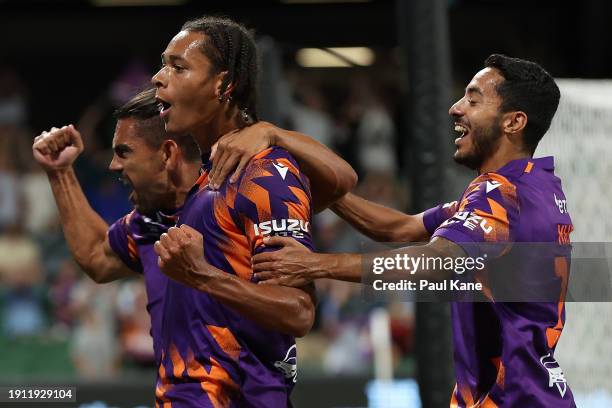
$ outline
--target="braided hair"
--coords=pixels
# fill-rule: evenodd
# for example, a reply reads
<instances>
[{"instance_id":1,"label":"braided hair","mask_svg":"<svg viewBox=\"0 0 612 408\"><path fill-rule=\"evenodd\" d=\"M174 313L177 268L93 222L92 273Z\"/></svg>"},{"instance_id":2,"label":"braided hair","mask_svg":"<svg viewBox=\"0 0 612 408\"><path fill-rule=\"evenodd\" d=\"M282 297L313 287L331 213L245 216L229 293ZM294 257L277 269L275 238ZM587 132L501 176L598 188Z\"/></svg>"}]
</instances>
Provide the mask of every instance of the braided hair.
<instances>
[{"instance_id":1,"label":"braided hair","mask_svg":"<svg viewBox=\"0 0 612 408\"><path fill-rule=\"evenodd\" d=\"M257 94L258 66L256 45L252 34L242 25L228 18L205 16L200 18L186 22L182 27L181 31L198 32L204 33L206 37L201 46L201 51L211 61L213 74L227 71L221 86L221 95L225 94L230 83L234 86L230 98L230 103L238 106L246 123L258 122L257 107Z\"/></svg>"}]
</instances>

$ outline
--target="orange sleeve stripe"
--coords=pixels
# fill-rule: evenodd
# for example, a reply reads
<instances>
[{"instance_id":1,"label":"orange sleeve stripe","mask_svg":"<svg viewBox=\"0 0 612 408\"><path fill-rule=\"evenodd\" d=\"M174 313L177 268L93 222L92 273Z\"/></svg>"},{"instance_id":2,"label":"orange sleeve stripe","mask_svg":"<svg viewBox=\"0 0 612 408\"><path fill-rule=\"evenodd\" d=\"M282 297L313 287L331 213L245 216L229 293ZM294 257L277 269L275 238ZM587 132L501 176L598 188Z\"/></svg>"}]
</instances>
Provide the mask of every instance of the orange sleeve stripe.
<instances>
[{"instance_id":1,"label":"orange sleeve stripe","mask_svg":"<svg viewBox=\"0 0 612 408\"><path fill-rule=\"evenodd\" d=\"M234 361L238 360L241 350L241 346L240 345L230 330L227 328L216 326L210 325L206 325L207 328L217 343L226 354L231 357Z\"/></svg>"}]
</instances>

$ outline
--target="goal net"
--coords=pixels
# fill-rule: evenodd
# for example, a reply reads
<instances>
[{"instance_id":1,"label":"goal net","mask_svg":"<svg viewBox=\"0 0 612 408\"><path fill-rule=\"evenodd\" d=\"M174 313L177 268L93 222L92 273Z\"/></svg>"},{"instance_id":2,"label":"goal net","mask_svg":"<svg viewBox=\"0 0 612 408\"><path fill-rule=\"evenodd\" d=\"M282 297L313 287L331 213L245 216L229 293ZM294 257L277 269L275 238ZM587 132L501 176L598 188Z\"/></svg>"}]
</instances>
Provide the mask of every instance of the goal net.
<instances>
[{"instance_id":1,"label":"goal net","mask_svg":"<svg viewBox=\"0 0 612 408\"><path fill-rule=\"evenodd\" d=\"M537 157L551 155L555 157L556 173L561 178L575 229L572 235L572 242L612 242L612 80L561 79L557 81L561 91L561 101L555 118L548 133L541 142L536 152ZM564 371L569 384L576 395L578 406L612 406L612 323L612 303L575 302L566 304L566 325L555 355Z\"/></svg>"}]
</instances>

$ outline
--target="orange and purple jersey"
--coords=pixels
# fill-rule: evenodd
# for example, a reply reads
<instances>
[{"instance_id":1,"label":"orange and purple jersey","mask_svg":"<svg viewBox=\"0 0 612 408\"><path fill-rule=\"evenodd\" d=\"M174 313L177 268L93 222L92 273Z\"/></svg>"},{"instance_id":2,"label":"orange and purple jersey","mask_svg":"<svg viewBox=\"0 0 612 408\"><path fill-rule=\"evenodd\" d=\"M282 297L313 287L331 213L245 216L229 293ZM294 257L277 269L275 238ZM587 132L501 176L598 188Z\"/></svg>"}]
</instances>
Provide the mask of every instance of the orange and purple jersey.
<instances>
[{"instance_id":1,"label":"orange and purple jersey","mask_svg":"<svg viewBox=\"0 0 612 408\"><path fill-rule=\"evenodd\" d=\"M297 377L296 344L292 336L266 329L230 309L209 295L170 279L167 286L164 309L162 358L155 400L160 407L290 407L289 395ZM211 163L205 163L200 177L188 196L179 218L179 224L187 224L201 232L204 238L204 256L211 265L246 280L254 282L251 261L253 254L274 249L263 246L263 237L267 235L291 236L312 249L310 230L311 206L309 184L292 157L284 149L273 147L252 158L237 183L225 182L217 192L208 188L208 173Z\"/></svg>"},{"instance_id":2,"label":"orange and purple jersey","mask_svg":"<svg viewBox=\"0 0 612 408\"><path fill-rule=\"evenodd\" d=\"M456 212L450 215L442 205L424 213L424 223L433 237L442 237L459 244L470 257L487 257L486 269L461 278L483 283L483 293L489 302L455 302L451 304L456 383L450 407L576 407L563 372L554 358L554 352L565 322L564 302L569 274L571 251L569 236L573 228L559 178L554 175L554 162L552 157L534 159L523 159L511 161L497 171L483 174L472 181L459 200ZM537 299L539 292L554 293L554 301L523 301L527 296ZM499 278L504 285L493 286L488 284ZM512 288L520 288L521 294L511 292ZM539 249L525 252L529 245ZM516 295L515 301L499 301L508 299Z\"/></svg>"},{"instance_id":3,"label":"orange and purple jersey","mask_svg":"<svg viewBox=\"0 0 612 408\"><path fill-rule=\"evenodd\" d=\"M147 295L147 310L151 319L151 335L153 339L154 352L156 363L159 364L161 357L161 330L163 310L163 302L168 278L160 270L157 263L157 255L152 246L167 229L176 224L177 214L166 215L159 212L151 216L145 216L134 210L111 225L108 231L108 238L110 246L127 267L139 273L143 273Z\"/></svg>"}]
</instances>

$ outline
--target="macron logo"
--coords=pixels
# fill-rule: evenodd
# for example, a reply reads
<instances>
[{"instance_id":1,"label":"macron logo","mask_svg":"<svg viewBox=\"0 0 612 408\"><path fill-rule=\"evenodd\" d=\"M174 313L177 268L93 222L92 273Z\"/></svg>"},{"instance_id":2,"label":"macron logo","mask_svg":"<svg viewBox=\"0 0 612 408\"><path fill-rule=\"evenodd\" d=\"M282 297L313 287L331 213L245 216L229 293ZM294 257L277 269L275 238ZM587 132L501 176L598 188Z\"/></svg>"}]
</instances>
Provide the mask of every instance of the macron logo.
<instances>
[{"instance_id":1,"label":"macron logo","mask_svg":"<svg viewBox=\"0 0 612 408\"><path fill-rule=\"evenodd\" d=\"M502 183L495 181L487 181L486 184L486 193L488 193L491 191L492 191L502 185L500 184Z\"/></svg>"},{"instance_id":2,"label":"macron logo","mask_svg":"<svg viewBox=\"0 0 612 408\"><path fill-rule=\"evenodd\" d=\"M288 169L287 167L281 164L277 163L273 163L274 166L277 170L281 176L283 180L285 179Z\"/></svg>"}]
</instances>

